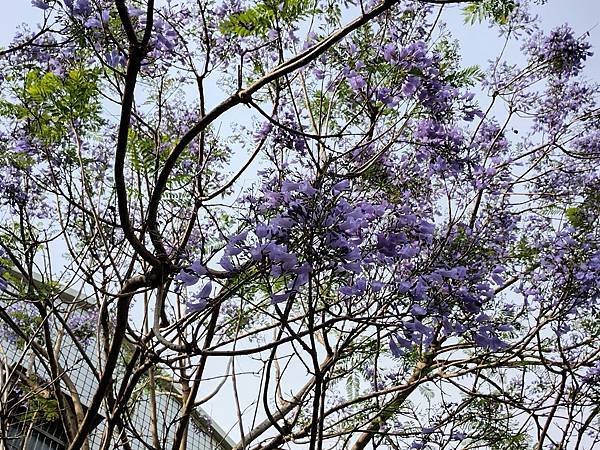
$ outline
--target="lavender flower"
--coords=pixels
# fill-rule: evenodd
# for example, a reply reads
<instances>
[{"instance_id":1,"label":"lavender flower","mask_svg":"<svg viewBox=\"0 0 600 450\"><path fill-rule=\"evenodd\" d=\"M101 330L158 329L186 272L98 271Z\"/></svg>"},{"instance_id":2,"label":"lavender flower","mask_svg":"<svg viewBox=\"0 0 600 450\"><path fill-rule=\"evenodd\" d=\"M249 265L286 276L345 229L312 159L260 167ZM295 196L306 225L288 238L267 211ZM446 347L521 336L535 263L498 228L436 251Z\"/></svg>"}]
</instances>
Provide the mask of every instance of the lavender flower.
<instances>
[{"instance_id":1,"label":"lavender flower","mask_svg":"<svg viewBox=\"0 0 600 450\"><path fill-rule=\"evenodd\" d=\"M51 7L50 6L47 0L31 0L32 7L33 6L43 10L46 10Z\"/></svg>"},{"instance_id":2,"label":"lavender flower","mask_svg":"<svg viewBox=\"0 0 600 450\"><path fill-rule=\"evenodd\" d=\"M553 30L547 35L540 33L534 34L529 41L525 44L524 49L529 53L531 61L536 64L542 63L546 65L547 72L552 75L568 77L577 75L583 69L583 65L586 59L593 54L590 50L591 48L590 44L580 39L575 38L573 31L568 25L564 25Z\"/></svg>"}]
</instances>

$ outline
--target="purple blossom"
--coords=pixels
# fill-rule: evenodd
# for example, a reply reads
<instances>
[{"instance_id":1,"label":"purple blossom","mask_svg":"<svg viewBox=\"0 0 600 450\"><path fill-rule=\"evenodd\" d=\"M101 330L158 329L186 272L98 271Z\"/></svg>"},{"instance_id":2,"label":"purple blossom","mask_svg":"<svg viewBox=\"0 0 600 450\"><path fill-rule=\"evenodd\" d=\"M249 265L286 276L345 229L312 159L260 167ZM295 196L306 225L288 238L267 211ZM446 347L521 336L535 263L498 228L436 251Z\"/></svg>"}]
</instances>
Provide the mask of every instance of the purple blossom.
<instances>
[{"instance_id":1,"label":"purple blossom","mask_svg":"<svg viewBox=\"0 0 600 450\"><path fill-rule=\"evenodd\" d=\"M92 9L91 5L90 0L76 0L73 7L73 13L76 15L83 16L87 16L91 13Z\"/></svg>"},{"instance_id":2,"label":"purple blossom","mask_svg":"<svg viewBox=\"0 0 600 450\"><path fill-rule=\"evenodd\" d=\"M383 282L379 281L374 281L372 282L371 283L371 288L373 292L380 292L385 286L385 284Z\"/></svg>"},{"instance_id":3,"label":"purple blossom","mask_svg":"<svg viewBox=\"0 0 600 450\"><path fill-rule=\"evenodd\" d=\"M413 304L410 310L411 314L412 314L415 316L425 316L427 313L427 309L417 304Z\"/></svg>"},{"instance_id":4,"label":"purple blossom","mask_svg":"<svg viewBox=\"0 0 600 450\"><path fill-rule=\"evenodd\" d=\"M467 274L467 269L464 267L456 267L454 268L449 270L443 269L438 269L437 272L439 274L443 277L458 280L466 279L465 278Z\"/></svg>"},{"instance_id":5,"label":"purple blossom","mask_svg":"<svg viewBox=\"0 0 600 450\"><path fill-rule=\"evenodd\" d=\"M299 183L293 182L286 180L282 181L281 190L283 192L293 192L298 190L300 185Z\"/></svg>"},{"instance_id":6,"label":"purple blossom","mask_svg":"<svg viewBox=\"0 0 600 450\"><path fill-rule=\"evenodd\" d=\"M402 87L402 93L403 93L405 97L412 97L417 91L421 83L420 79L414 76L408 76L405 81Z\"/></svg>"},{"instance_id":7,"label":"purple blossom","mask_svg":"<svg viewBox=\"0 0 600 450\"><path fill-rule=\"evenodd\" d=\"M404 324L405 329L409 331L411 335L416 336L430 336L433 332L433 328L423 324L420 320L416 319L412 319L414 320L406 322ZM417 342L417 340L413 338L413 342Z\"/></svg>"},{"instance_id":8,"label":"purple blossom","mask_svg":"<svg viewBox=\"0 0 600 450\"><path fill-rule=\"evenodd\" d=\"M589 383L595 383L599 381L600 379L600 361L597 361L594 365L587 370L584 375L584 380Z\"/></svg>"},{"instance_id":9,"label":"purple blossom","mask_svg":"<svg viewBox=\"0 0 600 450\"><path fill-rule=\"evenodd\" d=\"M199 292L194 295L190 301L186 302L187 314L191 313L201 311L206 308L213 288L211 281L209 281Z\"/></svg>"},{"instance_id":10,"label":"purple blossom","mask_svg":"<svg viewBox=\"0 0 600 450\"><path fill-rule=\"evenodd\" d=\"M304 194L309 197L311 197L315 195L317 191L312 186L308 181L305 181L301 182L298 188L298 192L300 192Z\"/></svg>"},{"instance_id":11,"label":"purple blossom","mask_svg":"<svg viewBox=\"0 0 600 450\"><path fill-rule=\"evenodd\" d=\"M8 287L8 283L4 277L3 276L6 270L6 267L2 264L2 260L5 256L5 252L1 246L0 247L0 292L5 292Z\"/></svg>"},{"instance_id":12,"label":"purple blossom","mask_svg":"<svg viewBox=\"0 0 600 450\"><path fill-rule=\"evenodd\" d=\"M311 31L307 34L305 42L303 46L303 50L305 50L313 46L317 40L317 36L315 32Z\"/></svg>"},{"instance_id":13,"label":"purple blossom","mask_svg":"<svg viewBox=\"0 0 600 450\"><path fill-rule=\"evenodd\" d=\"M356 55L358 51L358 47L357 46L354 42L350 42L348 45L348 52L350 56L354 56Z\"/></svg>"},{"instance_id":14,"label":"purple blossom","mask_svg":"<svg viewBox=\"0 0 600 450\"><path fill-rule=\"evenodd\" d=\"M481 326L478 331L473 334L473 339L476 345L480 347L488 349L491 351L496 351L507 347L507 344L499 339L498 337L489 325Z\"/></svg>"},{"instance_id":15,"label":"purple blossom","mask_svg":"<svg viewBox=\"0 0 600 450\"><path fill-rule=\"evenodd\" d=\"M242 243L246 240L248 233L248 231L244 231L236 235L231 236L228 240L228 245L233 246L237 246L241 243Z\"/></svg>"},{"instance_id":16,"label":"purple blossom","mask_svg":"<svg viewBox=\"0 0 600 450\"><path fill-rule=\"evenodd\" d=\"M592 55L590 44L582 40L575 38L573 31L567 24L554 29L547 35L540 33L534 34L529 41L525 44L524 48L529 54L531 60L535 63L543 62L547 64L547 70L549 74L568 77L577 75L583 68L583 64L588 57Z\"/></svg>"},{"instance_id":17,"label":"purple blossom","mask_svg":"<svg viewBox=\"0 0 600 450\"><path fill-rule=\"evenodd\" d=\"M47 1L48 0L31 0L32 7L33 6L43 10L46 10L51 7L50 6Z\"/></svg>"},{"instance_id":18,"label":"purple blossom","mask_svg":"<svg viewBox=\"0 0 600 450\"><path fill-rule=\"evenodd\" d=\"M392 62L396 53L397 49L395 44L390 43L388 43L384 45L383 50L383 55L384 59L388 62Z\"/></svg>"},{"instance_id":19,"label":"purple blossom","mask_svg":"<svg viewBox=\"0 0 600 450\"><path fill-rule=\"evenodd\" d=\"M286 301L290 298L291 294L291 292L285 292L287 293L276 294L272 294L271 297L271 302L272 304L276 304L281 303Z\"/></svg>"},{"instance_id":20,"label":"purple blossom","mask_svg":"<svg viewBox=\"0 0 600 450\"><path fill-rule=\"evenodd\" d=\"M260 223L256 225L255 232L256 236L261 239L264 238L268 237L271 231L271 227Z\"/></svg>"},{"instance_id":21,"label":"purple blossom","mask_svg":"<svg viewBox=\"0 0 600 450\"><path fill-rule=\"evenodd\" d=\"M115 49L105 55L106 60L107 64L111 67L116 68L120 66L124 66L126 64L126 60L124 56L116 49Z\"/></svg>"},{"instance_id":22,"label":"purple blossom","mask_svg":"<svg viewBox=\"0 0 600 450\"><path fill-rule=\"evenodd\" d=\"M236 269L232 263L230 257L226 255L224 255L219 261L219 263L223 269L227 272L231 273L236 272Z\"/></svg>"},{"instance_id":23,"label":"purple blossom","mask_svg":"<svg viewBox=\"0 0 600 450\"><path fill-rule=\"evenodd\" d=\"M178 36L175 30L169 28L165 30L161 29L157 30L157 34L155 36L155 47L158 49L167 51L172 50L176 47L177 43Z\"/></svg>"},{"instance_id":24,"label":"purple blossom","mask_svg":"<svg viewBox=\"0 0 600 450\"><path fill-rule=\"evenodd\" d=\"M93 17L85 21L84 26L88 28L102 28L102 24L101 20L97 17Z\"/></svg>"},{"instance_id":25,"label":"purple blossom","mask_svg":"<svg viewBox=\"0 0 600 450\"><path fill-rule=\"evenodd\" d=\"M199 276L206 275L208 272L207 267L202 264L201 260L197 260L193 262L189 268L192 271Z\"/></svg>"},{"instance_id":26,"label":"purple blossom","mask_svg":"<svg viewBox=\"0 0 600 450\"><path fill-rule=\"evenodd\" d=\"M196 275L189 272L184 269L183 268L175 278L175 280L180 282L184 284L186 286L191 286L195 284L199 281L199 277Z\"/></svg>"},{"instance_id":27,"label":"purple blossom","mask_svg":"<svg viewBox=\"0 0 600 450\"><path fill-rule=\"evenodd\" d=\"M145 11L141 9L134 6L128 6L127 8L129 16L134 17L141 17L145 16Z\"/></svg>"},{"instance_id":28,"label":"purple blossom","mask_svg":"<svg viewBox=\"0 0 600 450\"><path fill-rule=\"evenodd\" d=\"M260 141L266 139L273 128L273 125L269 122L263 122L258 130L255 132L254 137L255 141Z\"/></svg>"},{"instance_id":29,"label":"purple blossom","mask_svg":"<svg viewBox=\"0 0 600 450\"><path fill-rule=\"evenodd\" d=\"M461 441L465 439L467 435L466 434L466 433L459 431L454 431L451 436L451 439Z\"/></svg>"},{"instance_id":30,"label":"purple blossom","mask_svg":"<svg viewBox=\"0 0 600 450\"><path fill-rule=\"evenodd\" d=\"M334 185L332 188L333 194L336 195L340 193L349 189L350 188L350 184L349 180L342 180Z\"/></svg>"},{"instance_id":31,"label":"purple blossom","mask_svg":"<svg viewBox=\"0 0 600 450\"><path fill-rule=\"evenodd\" d=\"M202 298L204 299L209 298L212 292L212 284L210 280L201 290L199 294L198 293L198 298Z\"/></svg>"},{"instance_id":32,"label":"purple blossom","mask_svg":"<svg viewBox=\"0 0 600 450\"><path fill-rule=\"evenodd\" d=\"M352 70L348 76L348 82L351 88L355 91L359 91L365 87L366 85L366 81L362 75L358 74L353 71Z\"/></svg>"},{"instance_id":33,"label":"purple blossom","mask_svg":"<svg viewBox=\"0 0 600 450\"><path fill-rule=\"evenodd\" d=\"M208 299L197 299L199 300L190 301L186 303L186 312L189 314L196 312L199 312L203 310L207 307L208 303Z\"/></svg>"},{"instance_id":34,"label":"purple blossom","mask_svg":"<svg viewBox=\"0 0 600 450\"><path fill-rule=\"evenodd\" d=\"M392 336L389 341L389 347L392 354L395 358L398 358L405 354L404 350L401 349L398 345L395 339Z\"/></svg>"}]
</instances>

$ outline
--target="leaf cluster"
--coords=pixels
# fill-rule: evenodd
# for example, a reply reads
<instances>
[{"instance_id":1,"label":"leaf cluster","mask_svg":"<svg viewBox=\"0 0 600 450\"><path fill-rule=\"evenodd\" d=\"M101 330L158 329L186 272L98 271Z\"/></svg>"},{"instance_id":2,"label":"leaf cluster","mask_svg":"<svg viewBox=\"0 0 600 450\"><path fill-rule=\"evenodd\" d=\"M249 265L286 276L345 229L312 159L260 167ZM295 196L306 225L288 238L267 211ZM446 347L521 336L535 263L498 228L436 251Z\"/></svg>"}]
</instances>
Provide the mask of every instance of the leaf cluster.
<instances>
[{"instance_id":1,"label":"leaf cluster","mask_svg":"<svg viewBox=\"0 0 600 450\"><path fill-rule=\"evenodd\" d=\"M508 22L512 14L519 5L513 0L485 0L480 2L473 2L464 7L463 12L465 22L469 24L481 23L487 20L490 20L500 25L506 25Z\"/></svg>"},{"instance_id":2,"label":"leaf cluster","mask_svg":"<svg viewBox=\"0 0 600 450\"><path fill-rule=\"evenodd\" d=\"M282 2L271 0L258 3L242 12L231 15L220 24L220 31L227 35L235 35L240 37L257 36L264 36L271 29L275 29L278 23L289 24L296 22L318 12L312 0L286 0Z\"/></svg>"},{"instance_id":3,"label":"leaf cluster","mask_svg":"<svg viewBox=\"0 0 600 450\"><path fill-rule=\"evenodd\" d=\"M99 74L97 70L79 67L71 69L64 77L59 76L52 72L44 72L39 69L32 69L24 77L22 87L16 90L18 101L13 103L7 100L0 101L0 115L11 117L19 121L27 123L27 131L30 136L46 144L56 144L62 142L76 123L79 130L90 129L96 129L100 124L100 105L98 99L99 87Z\"/></svg>"}]
</instances>

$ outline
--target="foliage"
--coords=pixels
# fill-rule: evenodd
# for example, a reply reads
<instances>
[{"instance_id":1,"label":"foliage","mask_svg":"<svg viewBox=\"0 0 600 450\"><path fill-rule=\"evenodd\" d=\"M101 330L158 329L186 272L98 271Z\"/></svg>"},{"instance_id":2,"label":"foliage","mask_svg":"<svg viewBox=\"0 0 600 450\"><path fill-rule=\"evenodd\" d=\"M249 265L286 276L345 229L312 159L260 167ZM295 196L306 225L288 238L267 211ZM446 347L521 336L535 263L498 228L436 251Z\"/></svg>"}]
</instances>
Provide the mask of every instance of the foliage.
<instances>
[{"instance_id":1,"label":"foliage","mask_svg":"<svg viewBox=\"0 0 600 450\"><path fill-rule=\"evenodd\" d=\"M464 8L465 22L472 24L490 19L501 25L506 25L509 21L511 15L517 7L517 2L513 0L485 0L471 3Z\"/></svg>"},{"instance_id":2,"label":"foliage","mask_svg":"<svg viewBox=\"0 0 600 450\"><path fill-rule=\"evenodd\" d=\"M281 2L271 0L258 3L240 12L229 15L220 25L220 30L225 34L233 34L237 36L244 37L255 35L259 36L263 36L271 29L276 29L280 24L285 25L292 24L302 19L307 18L319 11L313 7L314 2L309 0L285 0Z\"/></svg>"}]
</instances>

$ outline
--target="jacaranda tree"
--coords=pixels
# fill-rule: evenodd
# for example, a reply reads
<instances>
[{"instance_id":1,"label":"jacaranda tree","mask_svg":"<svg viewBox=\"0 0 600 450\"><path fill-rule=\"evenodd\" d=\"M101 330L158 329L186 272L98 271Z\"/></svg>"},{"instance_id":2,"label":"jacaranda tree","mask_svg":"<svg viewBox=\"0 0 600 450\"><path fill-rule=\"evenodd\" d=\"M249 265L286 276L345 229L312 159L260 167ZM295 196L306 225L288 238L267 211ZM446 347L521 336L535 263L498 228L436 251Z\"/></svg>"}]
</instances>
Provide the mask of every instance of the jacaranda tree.
<instances>
[{"instance_id":1,"label":"jacaranda tree","mask_svg":"<svg viewBox=\"0 0 600 450\"><path fill-rule=\"evenodd\" d=\"M597 86L581 73L592 53L590 45L567 25L544 31L532 11L552 7L533 0L166 0L32 0L43 20L35 27L18 29L12 43L0 51L0 238L3 298L0 309L4 345L16 346L22 354L20 381L8 363L2 374L0 428L5 441L19 407L21 421L60 419L72 450L88 447L91 430L99 431L103 448L191 449L188 430L196 406L229 414L236 449L591 449L600 444L600 233L600 121ZM464 67L458 43L444 24L447 11L461 9L467 35L479 21L495 28L506 50L495 56L482 49L480 66ZM181 408L163 433L151 419L149 439L130 420L139 389L154 393L168 388L179 394ZM60 352L65 335L76 343L80 363L98 377L90 403L82 404L72 367L61 367ZM32 366L44 367L46 376L33 376ZM64 299L67 287L81 294Z\"/></svg>"}]
</instances>

